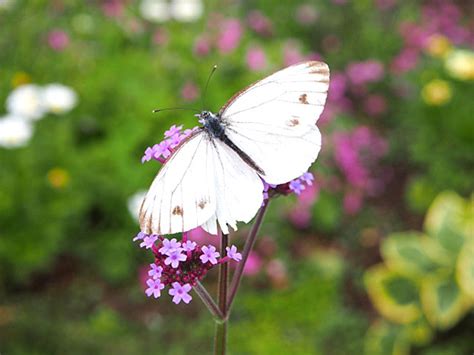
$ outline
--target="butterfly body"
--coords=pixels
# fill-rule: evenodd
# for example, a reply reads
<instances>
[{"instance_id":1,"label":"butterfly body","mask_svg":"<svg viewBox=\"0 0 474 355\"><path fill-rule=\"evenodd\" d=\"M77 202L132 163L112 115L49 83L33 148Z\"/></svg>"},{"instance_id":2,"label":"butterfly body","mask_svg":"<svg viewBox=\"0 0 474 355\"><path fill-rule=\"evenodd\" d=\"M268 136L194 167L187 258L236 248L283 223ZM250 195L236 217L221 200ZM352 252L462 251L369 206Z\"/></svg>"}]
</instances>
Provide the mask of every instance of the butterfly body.
<instances>
[{"instance_id":1,"label":"butterfly body","mask_svg":"<svg viewBox=\"0 0 474 355\"><path fill-rule=\"evenodd\" d=\"M222 108L217 115L204 110L198 116L202 127L180 145L165 163L153 182L142 204L140 211L140 224L142 232L149 234L170 234L187 231L200 226L211 234L217 234L218 226L226 235L230 229L236 230L238 221L249 222L263 203L263 180L270 184L283 184L302 175L317 158L321 145L321 135L315 123L323 110L329 84L329 67L322 62L310 61L290 66L255 83L235 95Z\"/></svg>"}]
</instances>

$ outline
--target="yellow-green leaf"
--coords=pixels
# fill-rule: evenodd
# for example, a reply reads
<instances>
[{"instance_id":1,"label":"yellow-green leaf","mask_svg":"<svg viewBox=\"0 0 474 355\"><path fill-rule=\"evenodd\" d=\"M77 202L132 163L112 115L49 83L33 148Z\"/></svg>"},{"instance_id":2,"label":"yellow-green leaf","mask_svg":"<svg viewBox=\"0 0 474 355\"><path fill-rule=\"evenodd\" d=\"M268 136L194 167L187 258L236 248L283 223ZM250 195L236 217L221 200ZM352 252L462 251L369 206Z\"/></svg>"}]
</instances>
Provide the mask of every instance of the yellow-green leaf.
<instances>
[{"instance_id":1,"label":"yellow-green leaf","mask_svg":"<svg viewBox=\"0 0 474 355\"><path fill-rule=\"evenodd\" d=\"M410 346L401 327L390 324L387 322L379 320L370 327L365 337L364 352L365 355L408 355L410 351Z\"/></svg>"},{"instance_id":2,"label":"yellow-green leaf","mask_svg":"<svg viewBox=\"0 0 474 355\"><path fill-rule=\"evenodd\" d=\"M458 253L468 235L468 224L472 223L472 208L469 207L469 203L461 197L455 193L450 191L439 194L430 207L425 220L425 231L431 236L437 239L444 248L454 253Z\"/></svg>"},{"instance_id":3,"label":"yellow-green leaf","mask_svg":"<svg viewBox=\"0 0 474 355\"><path fill-rule=\"evenodd\" d=\"M456 278L459 285L461 289L470 299L473 305L474 303L474 241L471 240L467 243L466 243L459 255L456 268Z\"/></svg>"},{"instance_id":4,"label":"yellow-green leaf","mask_svg":"<svg viewBox=\"0 0 474 355\"><path fill-rule=\"evenodd\" d=\"M365 282L368 293L374 305L381 314L386 318L396 323L403 324L409 323L419 318L422 314L419 304L418 288L415 281L412 278L389 269L384 264L379 264L366 271L365 276Z\"/></svg>"},{"instance_id":5,"label":"yellow-green leaf","mask_svg":"<svg viewBox=\"0 0 474 355\"><path fill-rule=\"evenodd\" d=\"M404 326L403 329L406 335L406 338L409 339L410 343L415 345L422 346L426 345L433 339L434 333L433 329L424 317L422 317L417 320Z\"/></svg>"},{"instance_id":6,"label":"yellow-green leaf","mask_svg":"<svg viewBox=\"0 0 474 355\"><path fill-rule=\"evenodd\" d=\"M469 299L461 290L454 279L450 278L434 277L423 279L421 290L421 298L423 310L427 319L433 327L444 330L453 326L463 317L470 307L471 303Z\"/></svg>"},{"instance_id":7,"label":"yellow-green leaf","mask_svg":"<svg viewBox=\"0 0 474 355\"><path fill-rule=\"evenodd\" d=\"M445 251L435 239L426 236L420 233L414 232L406 232L404 233L398 233L390 235L383 243L381 250L384 259L390 269L405 274L420 277L428 273L436 272L444 268L448 273L450 270L450 263L453 263L452 259L447 256Z\"/></svg>"}]
</instances>

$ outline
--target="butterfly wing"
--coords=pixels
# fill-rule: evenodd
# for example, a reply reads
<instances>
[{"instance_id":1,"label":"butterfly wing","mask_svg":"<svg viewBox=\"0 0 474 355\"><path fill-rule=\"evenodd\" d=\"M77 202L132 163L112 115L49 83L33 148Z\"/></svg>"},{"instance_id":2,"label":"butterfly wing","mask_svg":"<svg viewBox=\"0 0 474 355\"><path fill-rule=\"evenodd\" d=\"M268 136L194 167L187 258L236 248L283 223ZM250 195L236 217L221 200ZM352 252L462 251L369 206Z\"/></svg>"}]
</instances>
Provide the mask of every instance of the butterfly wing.
<instances>
[{"instance_id":1,"label":"butterfly wing","mask_svg":"<svg viewBox=\"0 0 474 355\"><path fill-rule=\"evenodd\" d=\"M213 140L212 143L215 149L215 167L214 171L217 206L215 215L208 220L202 227L211 234L217 234L217 223L224 234L228 234L230 226L233 230L237 230L237 221L241 221L247 223L254 217L257 211L261 207L263 200L263 182L255 171L249 165L245 163L235 151L219 140Z\"/></svg>"},{"instance_id":2,"label":"butterfly wing","mask_svg":"<svg viewBox=\"0 0 474 355\"><path fill-rule=\"evenodd\" d=\"M323 110L326 99L329 83L329 68L324 62L310 61L291 66L275 73L262 80L255 83L236 95L220 110L219 115L226 129L226 134L231 141L249 156L263 171L262 178L267 182L273 184L279 184L287 182L303 174L317 158L321 144L321 136L316 123Z\"/></svg>"},{"instance_id":3,"label":"butterfly wing","mask_svg":"<svg viewBox=\"0 0 474 355\"><path fill-rule=\"evenodd\" d=\"M177 151L172 155L157 175L145 197L140 210L139 218L141 230L148 234L170 234L188 231L202 225L207 226L207 231L217 235L217 222L224 232L228 233L228 225L235 229L237 221L249 221L254 215L262 202L262 183L258 175L231 150L225 147L223 143L212 140L206 132L200 131L181 145Z\"/></svg>"}]
</instances>

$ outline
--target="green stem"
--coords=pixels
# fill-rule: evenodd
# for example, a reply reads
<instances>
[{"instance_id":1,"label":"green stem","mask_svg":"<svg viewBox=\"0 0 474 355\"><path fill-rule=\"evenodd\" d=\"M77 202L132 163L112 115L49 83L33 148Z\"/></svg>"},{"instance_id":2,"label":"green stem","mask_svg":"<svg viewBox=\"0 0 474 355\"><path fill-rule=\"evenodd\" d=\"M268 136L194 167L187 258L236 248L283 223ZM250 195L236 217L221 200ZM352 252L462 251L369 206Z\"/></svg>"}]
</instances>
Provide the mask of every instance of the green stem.
<instances>
[{"instance_id":1,"label":"green stem","mask_svg":"<svg viewBox=\"0 0 474 355\"><path fill-rule=\"evenodd\" d=\"M217 321L223 321L225 317L224 315L219 308L203 285L199 282L198 281L194 287L194 290L216 320Z\"/></svg>"},{"instance_id":2,"label":"green stem","mask_svg":"<svg viewBox=\"0 0 474 355\"><path fill-rule=\"evenodd\" d=\"M229 295L227 299L227 308L225 314L230 314L230 310L232 305L241 281L243 274L244 267L250 253L255 243L258 232L263 220L266 211L269 203L268 200L260 209L257 215L256 219L248 236L246 240L242 254L242 260L238 264L237 268L234 273L232 279Z\"/></svg>"},{"instance_id":3,"label":"green stem","mask_svg":"<svg viewBox=\"0 0 474 355\"><path fill-rule=\"evenodd\" d=\"M214 355L226 355L227 329L227 325L228 321L227 312L227 299L228 277L228 263L224 262L219 265L218 286L218 306L221 312L225 317L221 320L216 320L216 325L214 343ZM228 245L228 235L227 235L221 233L221 243L220 254L221 256L226 255L226 248Z\"/></svg>"}]
</instances>

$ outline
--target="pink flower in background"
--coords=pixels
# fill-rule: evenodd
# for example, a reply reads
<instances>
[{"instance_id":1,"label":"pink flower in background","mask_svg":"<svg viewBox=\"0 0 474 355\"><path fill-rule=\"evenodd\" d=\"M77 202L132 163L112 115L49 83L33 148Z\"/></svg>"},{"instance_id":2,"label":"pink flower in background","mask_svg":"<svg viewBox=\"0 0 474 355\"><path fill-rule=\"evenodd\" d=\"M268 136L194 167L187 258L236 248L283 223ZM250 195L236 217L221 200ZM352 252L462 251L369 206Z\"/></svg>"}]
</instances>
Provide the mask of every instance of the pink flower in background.
<instances>
[{"instance_id":1,"label":"pink flower in background","mask_svg":"<svg viewBox=\"0 0 474 355\"><path fill-rule=\"evenodd\" d=\"M364 109L367 114L371 116L378 116L386 112L387 108L387 104L386 100L382 95L374 94L373 95L369 95L365 100L364 105Z\"/></svg>"},{"instance_id":2,"label":"pink flower in background","mask_svg":"<svg viewBox=\"0 0 474 355\"><path fill-rule=\"evenodd\" d=\"M330 100L336 102L341 100L344 96L346 92L347 86L347 81L346 76L342 73L336 72L331 75L331 78L328 93L328 100Z\"/></svg>"},{"instance_id":3,"label":"pink flower in background","mask_svg":"<svg viewBox=\"0 0 474 355\"><path fill-rule=\"evenodd\" d=\"M297 7L296 12L296 19L300 24L305 25L310 25L316 22L319 17L319 14L314 5L310 3L306 3L301 5Z\"/></svg>"},{"instance_id":4,"label":"pink flower in background","mask_svg":"<svg viewBox=\"0 0 474 355\"><path fill-rule=\"evenodd\" d=\"M397 73L403 73L414 69L417 65L419 58L419 50L412 48L405 48L391 61L390 68L392 72Z\"/></svg>"},{"instance_id":5,"label":"pink flower in background","mask_svg":"<svg viewBox=\"0 0 474 355\"><path fill-rule=\"evenodd\" d=\"M181 95L185 101L195 101L199 94L199 90L197 86L193 82L189 81L187 82L186 82L181 91Z\"/></svg>"},{"instance_id":6,"label":"pink flower in background","mask_svg":"<svg viewBox=\"0 0 474 355\"><path fill-rule=\"evenodd\" d=\"M197 37L194 43L194 53L199 56L202 57L208 55L211 49L211 43L208 37L206 36L200 36L198 37Z\"/></svg>"},{"instance_id":7,"label":"pink flower in background","mask_svg":"<svg viewBox=\"0 0 474 355\"><path fill-rule=\"evenodd\" d=\"M343 202L344 211L349 215L353 215L357 213L362 207L362 197L360 193L354 191L350 191L345 194Z\"/></svg>"},{"instance_id":8,"label":"pink flower in background","mask_svg":"<svg viewBox=\"0 0 474 355\"><path fill-rule=\"evenodd\" d=\"M392 9L396 4L397 0L376 0L376 5L379 10L386 11Z\"/></svg>"},{"instance_id":9,"label":"pink flower in background","mask_svg":"<svg viewBox=\"0 0 474 355\"><path fill-rule=\"evenodd\" d=\"M290 65L295 64L304 60L304 56L301 52L299 43L295 40L290 40L284 45L283 54L284 62L285 66L289 66Z\"/></svg>"},{"instance_id":10,"label":"pink flower in background","mask_svg":"<svg viewBox=\"0 0 474 355\"><path fill-rule=\"evenodd\" d=\"M106 0L102 5L102 9L105 15L109 17L119 17L123 16L124 6L121 0Z\"/></svg>"},{"instance_id":11,"label":"pink flower in background","mask_svg":"<svg viewBox=\"0 0 474 355\"><path fill-rule=\"evenodd\" d=\"M257 10L252 10L247 17L247 21L250 28L258 34L265 36L269 36L273 33L273 28L272 24L268 18L261 12Z\"/></svg>"},{"instance_id":12,"label":"pink flower in background","mask_svg":"<svg viewBox=\"0 0 474 355\"><path fill-rule=\"evenodd\" d=\"M153 43L157 45L165 45L169 40L169 35L167 31L165 29L161 28L155 31L153 35Z\"/></svg>"},{"instance_id":13,"label":"pink flower in background","mask_svg":"<svg viewBox=\"0 0 474 355\"><path fill-rule=\"evenodd\" d=\"M64 50L69 44L70 40L68 35L65 31L58 29L49 32L47 38L48 44L53 50L60 51Z\"/></svg>"},{"instance_id":14,"label":"pink flower in background","mask_svg":"<svg viewBox=\"0 0 474 355\"><path fill-rule=\"evenodd\" d=\"M306 206L300 205L296 205L290 212L288 218L289 216L289 220L293 223L293 225L299 228L306 228L310 226L311 222L311 213L310 209Z\"/></svg>"},{"instance_id":15,"label":"pink flower in background","mask_svg":"<svg viewBox=\"0 0 474 355\"><path fill-rule=\"evenodd\" d=\"M239 20L235 19L230 19L224 21L221 25L222 29L217 41L217 47L221 53L225 54L233 51L239 44L242 36L243 30Z\"/></svg>"},{"instance_id":16,"label":"pink flower in background","mask_svg":"<svg viewBox=\"0 0 474 355\"><path fill-rule=\"evenodd\" d=\"M373 194L380 190L384 183L377 180L379 167L379 160L387 153L388 145L386 141L372 130L365 126L359 126L353 132L336 133L334 137L335 155L335 159L337 164L343 173L348 183L352 186L368 194Z\"/></svg>"},{"instance_id":17,"label":"pink flower in background","mask_svg":"<svg viewBox=\"0 0 474 355\"><path fill-rule=\"evenodd\" d=\"M319 187L317 183L313 183L312 185L307 186L305 190L301 192L301 193L298 197L298 203L304 206L311 206L315 203L318 198L319 194Z\"/></svg>"},{"instance_id":18,"label":"pink flower in background","mask_svg":"<svg viewBox=\"0 0 474 355\"><path fill-rule=\"evenodd\" d=\"M341 47L341 41L338 36L332 34L324 37L321 44L324 50L328 52L338 52Z\"/></svg>"},{"instance_id":19,"label":"pink flower in background","mask_svg":"<svg viewBox=\"0 0 474 355\"><path fill-rule=\"evenodd\" d=\"M369 60L361 62L356 62L349 64L346 70L346 73L350 81L355 85L362 85L368 83L375 82L381 80L384 74L384 69L383 65L380 61L374 60Z\"/></svg>"},{"instance_id":20,"label":"pink flower in background","mask_svg":"<svg viewBox=\"0 0 474 355\"><path fill-rule=\"evenodd\" d=\"M243 270L243 274L250 276L254 276L255 275L260 271L262 266L262 262L261 258L256 252L252 251L249 254Z\"/></svg>"},{"instance_id":21,"label":"pink flower in background","mask_svg":"<svg viewBox=\"0 0 474 355\"><path fill-rule=\"evenodd\" d=\"M271 281L273 287L280 289L285 288L288 284L288 275L286 266L282 260L278 259L273 259L267 264L266 268L266 272Z\"/></svg>"},{"instance_id":22,"label":"pink flower in background","mask_svg":"<svg viewBox=\"0 0 474 355\"><path fill-rule=\"evenodd\" d=\"M265 52L261 48L257 47L253 47L253 48L248 49L246 58L248 67L252 70L255 71L261 70L265 68L267 64Z\"/></svg>"},{"instance_id":23,"label":"pink flower in background","mask_svg":"<svg viewBox=\"0 0 474 355\"><path fill-rule=\"evenodd\" d=\"M188 232L189 239L196 242L201 245L208 244L209 244L213 245L217 247L219 242L218 238L208 233L203 229L199 227Z\"/></svg>"}]
</instances>

